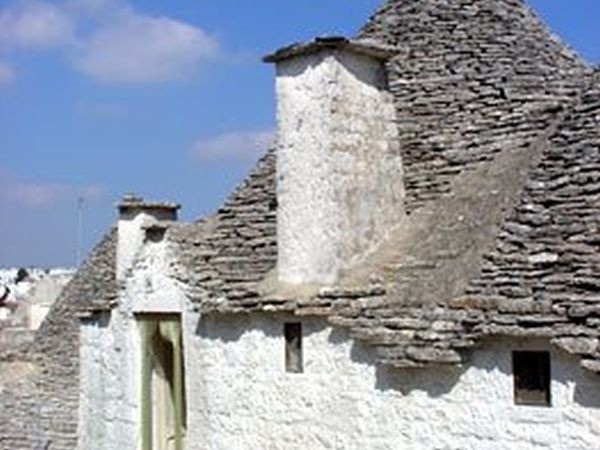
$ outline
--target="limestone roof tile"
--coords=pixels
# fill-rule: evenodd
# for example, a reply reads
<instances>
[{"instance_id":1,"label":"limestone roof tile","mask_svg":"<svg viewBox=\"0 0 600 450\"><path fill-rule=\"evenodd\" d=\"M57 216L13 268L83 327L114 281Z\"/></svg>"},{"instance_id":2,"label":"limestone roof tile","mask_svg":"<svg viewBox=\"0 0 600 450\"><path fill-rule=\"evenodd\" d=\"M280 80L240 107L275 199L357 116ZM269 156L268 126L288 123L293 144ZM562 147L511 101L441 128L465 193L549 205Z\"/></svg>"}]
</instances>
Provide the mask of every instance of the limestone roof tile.
<instances>
[{"instance_id":1,"label":"limestone roof tile","mask_svg":"<svg viewBox=\"0 0 600 450\"><path fill-rule=\"evenodd\" d=\"M549 336L558 346L576 353L595 348L589 341L580 342L567 316L555 313L550 302L524 295L524 301L515 303L520 294L517 281L503 283L489 264L508 229L520 226L507 219L518 210L534 174L543 168L548 155L571 126L570 118L589 103L589 92L578 99L590 80L590 67L556 38L521 0L492 1L458 0L451 2L411 0L386 2L357 36L398 48L388 65L390 88L396 99L410 215L385 245L360 267L346 274L339 286L307 292L271 292L264 286L276 264L275 152L270 152L219 212L206 223L192 225L199 237L195 241L172 237L180 245L186 283L194 288L193 296L202 312L294 311L298 315L325 315L335 325L348 327L354 337L371 343L383 362L397 366L410 367L428 364L460 364L465 349L474 346L482 337L496 334ZM549 264L554 254L550 250L530 256L540 265ZM577 287L597 285L584 270ZM595 324L596 309L578 311ZM495 280L497 291L484 297L482 285L493 292ZM284 56L301 48L293 46L283 49Z\"/></svg>"},{"instance_id":2,"label":"limestone roof tile","mask_svg":"<svg viewBox=\"0 0 600 450\"><path fill-rule=\"evenodd\" d=\"M269 63L276 63L300 55L316 52L323 49L338 49L356 53L380 60L387 60L394 56L397 52L397 48L383 44L377 41L364 39L360 40L356 39L350 39L339 36L323 36L306 43L295 43L284 47L264 57L263 61Z\"/></svg>"},{"instance_id":3,"label":"limestone roof tile","mask_svg":"<svg viewBox=\"0 0 600 450\"><path fill-rule=\"evenodd\" d=\"M166 236L175 253L171 271L203 314L289 310L299 315L324 315L335 325L349 328L353 337L370 343L382 362L400 367L461 363L466 352L483 338L496 335L545 336L565 350L580 355L586 368L599 371L600 293L595 247L598 243L599 148L600 92L597 72L556 38L522 0L389 0L369 20L356 37L398 49L387 65L390 91L395 95L409 215L383 246L360 267L345 274L339 286L293 293L269 289L277 257L275 151L270 150L216 213L195 223L170 225ZM78 278L102 281L75 292L95 309L110 303L109 295L92 298L92 293L110 293L117 286L106 267L108 252L102 251L90 270L83 269ZM106 250L115 244L110 240L100 246Z\"/></svg>"}]
</instances>

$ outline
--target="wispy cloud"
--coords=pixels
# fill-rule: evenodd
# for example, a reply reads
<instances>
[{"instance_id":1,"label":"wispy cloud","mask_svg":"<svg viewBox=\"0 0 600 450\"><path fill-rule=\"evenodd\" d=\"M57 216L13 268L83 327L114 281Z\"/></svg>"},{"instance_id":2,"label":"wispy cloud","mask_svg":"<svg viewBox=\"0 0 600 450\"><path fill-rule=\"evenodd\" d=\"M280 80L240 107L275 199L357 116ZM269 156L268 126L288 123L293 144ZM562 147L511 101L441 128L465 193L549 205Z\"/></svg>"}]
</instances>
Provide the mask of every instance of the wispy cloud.
<instances>
[{"instance_id":1,"label":"wispy cloud","mask_svg":"<svg viewBox=\"0 0 600 450\"><path fill-rule=\"evenodd\" d=\"M35 208L46 208L51 207L66 201L71 201L79 197L83 197L87 199L96 199L104 195L104 190L101 186L92 184L80 186L64 183L22 180L9 173L10 172L0 170L0 202Z\"/></svg>"},{"instance_id":2,"label":"wispy cloud","mask_svg":"<svg viewBox=\"0 0 600 450\"><path fill-rule=\"evenodd\" d=\"M74 111L79 115L85 117L91 117L105 119L110 119L121 118L129 113L126 103L94 101L81 101L75 104Z\"/></svg>"},{"instance_id":3,"label":"wispy cloud","mask_svg":"<svg viewBox=\"0 0 600 450\"><path fill-rule=\"evenodd\" d=\"M121 14L116 20L99 28L83 43L75 59L75 65L82 72L98 80L106 82L150 82L176 80L187 77L197 69L200 63L214 59L218 52L217 40L201 29L166 17L152 17L136 14L130 11Z\"/></svg>"},{"instance_id":4,"label":"wispy cloud","mask_svg":"<svg viewBox=\"0 0 600 450\"><path fill-rule=\"evenodd\" d=\"M54 3L41 0L13 0L0 9L0 51L7 55L16 51L45 50L58 50L77 71L98 81L116 83L143 83L173 81L193 76L205 63L215 60L219 53L218 40L200 27L167 17L157 17L139 13L125 0L66 0Z\"/></svg>"},{"instance_id":5,"label":"wispy cloud","mask_svg":"<svg viewBox=\"0 0 600 450\"><path fill-rule=\"evenodd\" d=\"M0 87L4 85L10 84L14 79L15 77L15 73L13 68L8 64L1 61L0 62Z\"/></svg>"},{"instance_id":6,"label":"wispy cloud","mask_svg":"<svg viewBox=\"0 0 600 450\"><path fill-rule=\"evenodd\" d=\"M110 13L125 7L127 6L126 0L65 0L64 6L70 13L78 16L95 17L100 16L106 13Z\"/></svg>"},{"instance_id":7,"label":"wispy cloud","mask_svg":"<svg viewBox=\"0 0 600 450\"><path fill-rule=\"evenodd\" d=\"M194 157L203 160L218 160L222 159L243 160L252 159L265 151L272 143L274 139L274 132L271 130L255 130L251 131L236 131L198 140L192 146L191 152Z\"/></svg>"},{"instance_id":8,"label":"wispy cloud","mask_svg":"<svg viewBox=\"0 0 600 450\"><path fill-rule=\"evenodd\" d=\"M43 49L61 47L70 42L74 39L74 24L71 18L59 7L50 3L38 1L22 1L0 10L0 46L6 49L20 48L31 49Z\"/></svg>"}]
</instances>

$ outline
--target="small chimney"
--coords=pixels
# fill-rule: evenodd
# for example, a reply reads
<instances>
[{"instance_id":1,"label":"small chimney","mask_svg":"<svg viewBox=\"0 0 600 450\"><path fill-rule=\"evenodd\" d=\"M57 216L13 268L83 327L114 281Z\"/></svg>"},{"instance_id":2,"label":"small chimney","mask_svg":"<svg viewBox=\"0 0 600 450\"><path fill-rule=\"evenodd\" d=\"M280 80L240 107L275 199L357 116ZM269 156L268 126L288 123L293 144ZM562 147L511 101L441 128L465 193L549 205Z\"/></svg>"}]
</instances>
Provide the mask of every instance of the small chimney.
<instances>
[{"instance_id":1,"label":"small chimney","mask_svg":"<svg viewBox=\"0 0 600 450\"><path fill-rule=\"evenodd\" d=\"M388 90L385 63L398 50L367 42L331 37L318 39L307 44L294 44L264 58L265 62L276 63L277 120L278 124L277 146L278 248L278 277L281 282L330 284L336 281L341 271L357 264L384 239L387 233L404 215L404 195L402 162L399 148L395 110L392 96Z\"/></svg>"},{"instance_id":2,"label":"small chimney","mask_svg":"<svg viewBox=\"0 0 600 450\"><path fill-rule=\"evenodd\" d=\"M118 223L117 266L117 280L123 280L127 272L132 266L136 255L143 245L147 228L150 228L159 222L177 220L177 212L180 207L178 204L167 202L146 202L140 197L134 194L126 194L118 205L119 218Z\"/></svg>"}]
</instances>

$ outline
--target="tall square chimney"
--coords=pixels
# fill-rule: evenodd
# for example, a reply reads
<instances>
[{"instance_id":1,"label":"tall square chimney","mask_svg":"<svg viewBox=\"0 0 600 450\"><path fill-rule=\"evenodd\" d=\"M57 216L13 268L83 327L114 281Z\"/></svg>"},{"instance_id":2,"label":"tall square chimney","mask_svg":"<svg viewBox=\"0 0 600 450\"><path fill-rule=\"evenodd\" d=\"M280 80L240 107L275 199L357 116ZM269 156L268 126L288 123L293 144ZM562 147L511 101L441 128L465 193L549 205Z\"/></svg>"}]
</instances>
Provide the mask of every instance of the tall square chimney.
<instances>
[{"instance_id":1,"label":"tall square chimney","mask_svg":"<svg viewBox=\"0 0 600 450\"><path fill-rule=\"evenodd\" d=\"M353 41L343 38L318 38L313 42L286 47L263 59L276 65L277 120L278 278L283 283L333 284L341 271L357 264L384 239L387 233L404 215L403 171L398 139L395 109L392 96L388 90L385 63L396 50L362 41Z\"/></svg>"}]
</instances>

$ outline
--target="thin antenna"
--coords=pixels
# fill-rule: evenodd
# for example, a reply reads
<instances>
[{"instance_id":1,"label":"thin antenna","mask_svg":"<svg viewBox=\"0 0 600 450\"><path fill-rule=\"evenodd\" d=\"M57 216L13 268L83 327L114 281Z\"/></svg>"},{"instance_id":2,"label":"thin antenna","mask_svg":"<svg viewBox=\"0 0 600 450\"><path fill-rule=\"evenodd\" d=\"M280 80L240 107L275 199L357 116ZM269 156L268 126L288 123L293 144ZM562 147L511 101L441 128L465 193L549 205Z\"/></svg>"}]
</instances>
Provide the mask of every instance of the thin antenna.
<instances>
[{"instance_id":1,"label":"thin antenna","mask_svg":"<svg viewBox=\"0 0 600 450\"><path fill-rule=\"evenodd\" d=\"M76 268L80 265L82 253L83 229L83 208L85 200L83 196L79 196L77 200L77 220L76 243Z\"/></svg>"}]
</instances>

